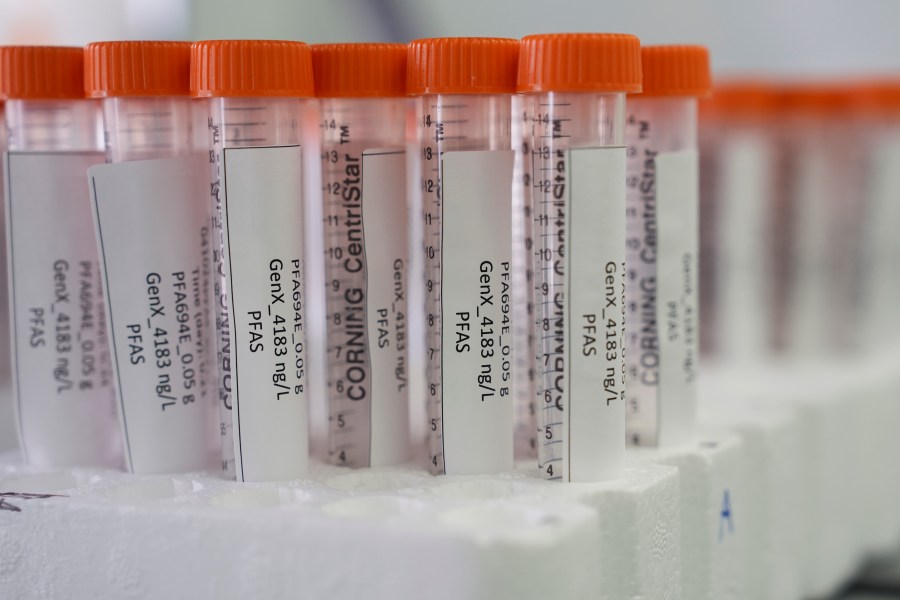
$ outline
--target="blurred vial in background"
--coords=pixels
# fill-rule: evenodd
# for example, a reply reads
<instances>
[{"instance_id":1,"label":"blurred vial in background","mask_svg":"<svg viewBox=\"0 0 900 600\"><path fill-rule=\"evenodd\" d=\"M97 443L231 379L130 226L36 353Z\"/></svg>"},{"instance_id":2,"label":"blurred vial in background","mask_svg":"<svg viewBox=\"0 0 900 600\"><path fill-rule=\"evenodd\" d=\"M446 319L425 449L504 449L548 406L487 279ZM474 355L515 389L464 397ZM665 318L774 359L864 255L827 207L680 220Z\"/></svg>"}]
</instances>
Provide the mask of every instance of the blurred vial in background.
<instances>
[{"instance_id":1,"label":"blurred vial in background","mask_svg":"<svg viewBox=\"0 0 900 600\"><path fill-rule=\"evenodd\" d=\"M856 330L860 351L876 351L896 345L900 336L900 320L895 309L900 303L900 238L897 234L897 228L900 223L900 79L862 82L855 97L855 107L859 124L861 169L860 177L861 210L859 232L860 241L858 326Z\"/></svg>"},{"instance_id":2,"label":"blurred vial in background","mask_svg":"<svg viewBox=\"0 0 900 600\"><path fill-rule=\"evenodd\" d=\"M814 357L849 351L855 346L855 326L858 310L860 239L862 219L861 140L858 122L852 107L852 88L841 84L802 84L785 86L781 93L781 113L780 142L783 154L781 180L781 208L776 216L785 230L786 251L777 260L787 262L787 276L780 282L786 285L783 307L787 310L782 328L785 352L794 357Z\"/></svg>"},{"instance_id":3,"label":"blurred vial in background","mask_svg":"<svg viewBox=\"0 0 900 600\"><path fill-rule=\"evenodd\" d=\"M784 263L767 260L770 252L777 254L778 227L773 227L773 215L777 206L775 193L777 149L775 134L775 97L770 87L758 81L732 81L716 87L712 97L700 102L700 284L701 350L705 357L734 362L760 361L777 342L774 324L779 321L775 280L783 275L772 273Z\"/></svg>"},{"instance_id":4,"label":"blurred vial in background","mask_svg":"<svg viewBox=\"0 0 900 600\"><path fill-rule=\"evenodd\" d=\"M701 111L701 288L702 347L705 357L738 364L780 356L796 359L816 359L885 347L895 341L900 331L893 309L900 299L900 244L895 233L900 211L900 83L888 80L843 82L774 83L737 81L720 86Z\"/></svg>"}]
</instances>

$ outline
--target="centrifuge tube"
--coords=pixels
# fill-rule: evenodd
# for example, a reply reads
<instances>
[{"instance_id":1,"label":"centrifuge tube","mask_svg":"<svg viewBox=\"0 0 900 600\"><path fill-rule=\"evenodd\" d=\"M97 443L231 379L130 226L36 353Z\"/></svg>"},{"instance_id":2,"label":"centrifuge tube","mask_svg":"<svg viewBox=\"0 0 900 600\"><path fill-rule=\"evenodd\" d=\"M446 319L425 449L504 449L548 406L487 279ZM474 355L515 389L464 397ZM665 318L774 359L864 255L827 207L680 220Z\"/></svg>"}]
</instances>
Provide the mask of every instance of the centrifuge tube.
<instances>
[{"instance_id":1,"label":"centrifuge tube","mask_svg":"<svg viewBox=\"0 0 900 600\"><path fill-rule=\"evenodd\" d=\"M531 125L530 157L526 160L533 199L535 307L538 353L536 358L539 423L539 465L546 478L567 481L593 481L617 477L623 468L625 439L624 364L625 154L625 93L641 91L640 41L635 36L618 34L555 34L524 37L519 62L519 91L527 94L525 101Z\"/></svg>"},{"instance_id":2,"label":"centrifuge tube","mask_svg":"<svg viewBox=\"0 0 900 600\"><path fill-rule=\"evenodd\" d=\"M208 202L208 156L197 152L192 141L192 102L189 96L190 43L176 42L98 42L86 46L86 86L89 96L102 99L108 165L95 166L89 172L109 320L118 397L129 469L139 473L188 471L210 467L213 454L214 429L211 369L212 342L205 270L211 259L210 209Z\"/></svg>"},{"instance_id":3,"label":"centrifuge tube","mask_svg":"<svg viewBox=\"0 0 900 600\"><path fill-rule=\"evenodd\" d=\"M700 46L653 46L642 48L643 92L628 99L626 125L627 158L626 221L626 424L628 442L635 445L670 445L689 442L693 437L696 417L696 396L699 349L698 281L699 223L697 129L697 98L710 91L709 52Z\"/></svg>"},{"instance_id":4,"label":"centrifuge tube","mask_svg":"<svg viewBox=\"0 0 900 600\"><path fill-rule=\"evenodd\" d=\"M314 96L310 47L298 41L199 41L192 47L192 95L209 98L209 143L213 179L210 190L214 215L216 336L223 434L233 439L235 473L239 481L260 481L298 478L306 473L308 462L308 425L305 320L301 155L301 137L306 98Z\"/></svg>"},{"instance_id":5,"label":"centrifuge tube","mask_svg":"<svg viewBox=\"0 0 900 600\"><path fill-rule=\"evenodd\" d=\"M407 91L416 96L423 214L426 290L426 396L429 424L430 464L435 473L459 474L499 472L513 467L512 336L511 287L511 191L514 161L511 136L511 95L515 90L518 41L495 38L439 38L413 41L409 47Z\"/></svg>"},{"instance_id":6,"label":"centrifuge tube","mask_svg":"<svg viewBox=\"0 0 900 600\"><path fill-rule=\"evenodd\" d=\"M329 424L329 458L333 463L355 467L380 466L401 463L409 457L408 306L407 298L408 228L406 193L406 71L407 49L406 44L330 44L312 46L316 95L320 98L322 187L325 259Z\"/></svg>"},{"instance_id":7,"label":"centrifuge tube","mask_svg":"<svg viewBox=\"0 0 900 600\"><path fill-rule=\"evenodd\" d=\"M83 49L63 47L1 47L0 52L0 92L6 99L6 121L9 136L6 163L8 178L7 211L15 396L21 447L27 463L43 466L86 465L118 465L121 459L111 367L91 206L85 177L88 167L104 162L99 103L83 98Z\"/></svg>"},{"instance_id":8,"label":"centrifuge tube","mask_svg":"<svg viewBox=\"0 0 900 600\"><path fill-rule=\"evenodd\" d=\"M781 234L789 228L790 214L779 208L782 199L775 182L780 181L779 166L777 90L762 82L744 80L718 86L702 112L703 158L701 201L701 335L710 354L727 361L759 361L774 347L781 347L790 327L787 321L787 288L792 277L789 235Z\"/></svg>"},{"instance_id":9,"label":"centrifuge tube","mask_svg":"<svg viewBox=\"0 0 900 600\"><path fill-rule=\"evenodd\" d=\"M851 107L851 90L841 85L811 83L786 86L782 91L782 144L783 158L791 183L782 218L787 220L786 244L789 255L780 259L791 264L791 270L787 294L786 351L805 356L829 354L848 350L852 345L856 321L854 311L858 292L856 256L863 213L860 208L859 164L856 160L858 135L856 123L846 117Z\"/></svg>"}]
</instances>

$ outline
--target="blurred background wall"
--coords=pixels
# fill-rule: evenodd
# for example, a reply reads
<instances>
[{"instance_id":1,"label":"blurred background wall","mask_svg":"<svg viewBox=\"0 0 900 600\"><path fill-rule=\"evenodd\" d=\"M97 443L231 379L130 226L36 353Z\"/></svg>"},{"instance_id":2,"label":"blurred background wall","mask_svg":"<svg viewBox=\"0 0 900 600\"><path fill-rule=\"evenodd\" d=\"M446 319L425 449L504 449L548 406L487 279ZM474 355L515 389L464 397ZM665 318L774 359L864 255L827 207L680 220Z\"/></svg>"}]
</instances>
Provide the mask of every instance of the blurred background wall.
<instances>
[{"instance_id":1,"label":"blurred background wall","mask_svg":"<svg viewBox=\"0 0 900 600\"><path fill-rule=\"evenodd\" d=\"M561 31L613 31L635 33L646 43L704 43L710 47L716 72L750 71L805 76L900 70L900 2L893 0L757 0L748 3L731 0L393 0L219 0L0 0L0 43L59 43L80 45L93 40L116 38L198 39L232 37L297 39L312 42L343 41L407 41L411 38L444 35L487 35L519 37L529 33Z\"/></svg>"}]
</instances>

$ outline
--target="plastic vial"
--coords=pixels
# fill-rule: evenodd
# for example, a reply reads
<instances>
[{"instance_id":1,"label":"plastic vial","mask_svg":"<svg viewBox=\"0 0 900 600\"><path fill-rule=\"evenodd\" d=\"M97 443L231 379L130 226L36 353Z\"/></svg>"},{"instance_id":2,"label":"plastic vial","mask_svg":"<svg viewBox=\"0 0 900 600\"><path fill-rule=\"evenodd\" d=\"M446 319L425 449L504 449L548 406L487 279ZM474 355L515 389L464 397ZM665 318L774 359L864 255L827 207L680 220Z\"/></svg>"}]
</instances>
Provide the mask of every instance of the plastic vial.
<instances>
[{"instance_id":1,"label":"plastic vial","mask_svg":"<svg viewBox=\"0 0 900 600\"><path fill-rule=\"evenodd\" d=\"M716 86L711 99L701 102L700 123L701 185L700 259L701 351L720 360L745 363L757 361L773 348L782 347L786 330L787 285L791 277L790 250L787 234L789 214L780 207L782 196L776 184L779 180L779 152L775 131L778 112L777 93L770 84L751 80L734 80Z\"/></svg>"},{"instance_id":2,"label":"plastic vial","mask_svg":"<svg viewBox=\"0 0 900 600\"><path fill-rule=\"evenodd\" d=\"M433 472L452 474L496 473L513 467L512 332L511 292L511 206L513 167L511 128L511 95L515 90L518 41L498 38L438 38L412 41L409 48L407 91L417 97L417 113L425 258L427 399L430 461Z\"/></svg>"},{"instance_id":3,"label":"plastic vial","mask_svg":"<svg viewBox=\"0 0 900 600\"><path fill-rule=\"evenodd\" d=\"M209 98L209 146L213 172L212 194L217 281L215 291L219 384L225 447L233 440L235 474L239 481L261 481L299 478L306 473L308 464L308 424L305 323L303 199L301 140L307 98L314 96L310 47L298 41L199 41L192 47L192 95Z\"/></svg>"},{"instance_id":4,"label":"plastic vial","mask_svg":"<svg viewBox=\"0 0 900 600\"><path fill-rule=\"evenodd\" d=\"M697 135L697 97L708 94L711 88L708 50L699 46L651 46L642 48L643 92L628 99L626 125L627 158L626 229L626 412L627 442L636 445L672 445L693 440L696 411L699 358L698 310L699 194Z\"/></svg>"},{"instance_id":5,"label":"plastic vial","mask_svg":"<svg viewBox=\"0 0 900 600\"><path fill-rule=\"evenodd\" d=\"M106 296L119 404L129 468L137 473L176 472L208 468L214 455L214 393L211 376L212 341L209 317L207 268L212 260L207 181L208 155L197 152L192 141L192 109L189 91L190 43L145 41L141 42L98 42L86 46L85 84L90 97L102 98L107 163L89 170Z\"/></svg>"},{"instance_id":6,"label":"plastic vial","mask_svg":"<svg viewBox=\"0 0 900 600\"><path fill-rule=\"evenodd\" d=\"M782 93L782 146L789 184L783 213L776 216L787 221L787 231L784 237L792 270L787 291L786 351L797 356L818 357L851 350L858 321L856 310L859 291L857 261L863 217L860 172L859 122L847 117L852 108L852 91L843 85L812 83L786 87Z\"/></svg>"},{"instance_id":7,"label":"plastic vial","mask_svg":"<svg viewBox=\"0 0 900 600\"><path fill-rule=\"evenodd\" d=\"M624 363L625 159L625 94L641 90L641 63L639 39L624 34L555 34L524 37L519 62L519 91L527 94L525 102L531 124L530 160L526 159L534 208L535 308L538 352L536 358L539 423L539 465L546 478L567 481L595 481L617 477L623 469L625 441Z\"/></svg>"},{"instance_id":8,"label":"plastic vial","mask_svg":"<svg viewBox=\"0 0 900 600\"><path fill-rule=\"evenodd\" d=\"M406 195L406 71L407 49L406 44L332 44L312 46L316 95L320 98L322 187L325 259L329 420L329 458L333 463L355 467L382 466L406 462L409 445L408 292L408 225Z\"/></svg>"},{"instance_id":9,"label":"plastic vial","mask_svg":"<svg viewBox=\"0 0 900 600\"><path fill-rule=\"evenodd\" d=\"M10 254L9 277L15 384L14 391L21 445L26 462L40 466L95 465L119 465L122 457L116 424L115 402L96 244L85 177L87 168L103 161L99 105L83 96L83 52L81 48L54 47L4 47L0 49L0 92L6 100L6 124L9 136L6 166L8 175L7 218Z\"/></svg>"}]
</instances>

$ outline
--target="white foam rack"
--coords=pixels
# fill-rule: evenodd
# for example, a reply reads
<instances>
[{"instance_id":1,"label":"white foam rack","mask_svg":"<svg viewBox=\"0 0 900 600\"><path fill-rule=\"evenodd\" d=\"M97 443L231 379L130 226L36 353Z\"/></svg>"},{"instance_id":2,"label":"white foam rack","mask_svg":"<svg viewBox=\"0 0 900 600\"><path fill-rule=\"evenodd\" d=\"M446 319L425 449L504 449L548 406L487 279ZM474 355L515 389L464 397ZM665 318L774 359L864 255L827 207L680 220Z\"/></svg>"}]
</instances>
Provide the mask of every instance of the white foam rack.
<instances>
[{"instance_id":1,"label":"white foam rack","mask_svg":"<svg viewBox=\"0 0 900 600\"><path fill-rule=\"evenodd\" d=\"M307 480L267 484L239 484L203 474L145 476L86 469L42 471L18 465L11 454L0 460L0 599L111 598L317 599L583 599L789 600L826 597L853 575L866 558L888 552L900 542L900 361L885 356L816 366L765 367L750 373L712 369L705 372L701 405L702 433L696 443L672 449L629 451L629 467L621 480L595 484L562 484L543 481L528 466L500 476L434 477L414 467L353 471L317 464Z\"/></svg>"}]
</instances>

